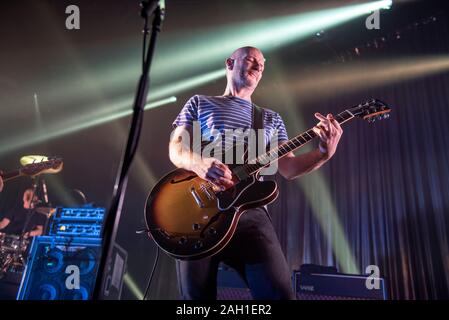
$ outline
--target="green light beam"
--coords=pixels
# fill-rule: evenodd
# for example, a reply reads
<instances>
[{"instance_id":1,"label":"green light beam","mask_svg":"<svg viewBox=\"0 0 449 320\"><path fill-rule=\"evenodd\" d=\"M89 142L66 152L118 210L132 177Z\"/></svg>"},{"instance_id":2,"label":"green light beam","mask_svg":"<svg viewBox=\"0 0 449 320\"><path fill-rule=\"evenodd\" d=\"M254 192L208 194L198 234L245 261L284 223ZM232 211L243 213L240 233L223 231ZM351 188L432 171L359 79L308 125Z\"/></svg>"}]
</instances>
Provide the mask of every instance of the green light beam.
<instances>
[{"instance_id":1,"label":"green light beam","mask_svg":"<svg viewBox=\"0 0 449 320\"><path fill-rule=\"evenodd\" d=\"M125 272L123 279L124 283L135 297L139 300L143 300L144 296L144 293L140 290L138 286L133 279L130 274L126 273Z\"/></svg>"},{"instance_id":2,"label":"green light beam","mask_svg":"<svg viewBox=\"0 0 449 320\"><path fill-rule=\"evenodd\" d=\"M306 73L302 73L300 78L292 79L287 86L291 92L294 92L304 100L322 99L326 97L354 92L367 89L406 81L449 71L449 55L433 55L424 57L411 57L395 59L382 60L373 62L357 62L348 63L312 70Z\"/></svg>"},{"instance_id":3,"label":"green light beam","mask_svg":"<svg viewBox=\"0 0 449 320\"><path fill-rule=\"evenodd\" d=\"M225 68L220 68L220 69L177 81L168 85L159 86L152 89L148 96L147 103L151 104L155 100L186 91L203 85L223 77L225 76ZM128 108L133 102L133 96L125 96L127 97L118 98L112 103L106 103L102 105L93 105L85 109L94 110L96 111L85 113L81 116L72 119L75 123L84 123L93 119L99 119L106 117L115 112L120 112ZM155 105L154 107L162 106L160 105Z\"/></svg>"},{"instance_id":4,"label":"green light beam","mask_svg":"<svg viewBox=\"0 0 449 320\"><path fill-rule=\"evenodd\" d=\"M351 250L350 246L339 218L337 209L332 199L328 184L323 174L319 170L300 177L294 180L300 187L312 208L313 215L317 221L330 246L341 269L346 273L359 273L355 258ZM290 134L296 134L306 128L303 118L297 108L297 103L293 95L286 84L278 87L278 95L284 105L291 106L284 110L283 118ZM284 78L280 63L273 59L274 71L273 73L277 83L288 83L287 79ZM301 148L301 152L307 152L312 150L312 146L309 144ZM289 218L294 221L295 217Z\"/></svg>"},{"instance_id":5,"label":"green light beam","mask_svg":"<svg viewBox=\"0 0 449 320\"><path fill-rule=\"evenodd\" d=\"M268 19L262 19L255 21L208 29L207 31L187 31L175 36L168 35L166 42L161 44L155 55L151 76L162 83L173 81L173 75L180 77L187 77L192 74L224 65L224 58L240 46L252 45L268 52L315 34L319 31L337 26L356 18L366 15L378 9L388 8L392 0L384 0L366 3L313 11ZM95 73L87 70L82 82L78 80L74 83L64 83L64 89L70 87L71 91L61 89L56 91L53 83L48 90L47 99L66 101L74 99L89 90L90 86L99 87L98 83L111 90L115 88L125 88L137 78L141 68L133 59L129 61L121 61ZM363 23L360 28L365 28Z\"/></svg>"},{"instance_id":6,"label":"green light beam","mask_svg":"<svg viewBox=\"0 0 449 320\"><path fill-rule=\"evenodd\" d=\"M360 272L348 241L345 235L345 232L338 215L338 211L334 203L325 177L319 172L314 172L295 181L299 184L310 204L315 218L319 224L322 231L331 246L336 258L336 260L344 273L348 273L359 274Z\"/></svg>"},{"instance_id":7,"label":"green light beam","mask_svg":"<svg viewBox=\"0 0 449 320\"><path fill-rule=\"evenodd\" d=\"M21 135L7 141L2 141L0 144L0 153L35 144L66 135L85 129L104 124L128 116L132 114L132 110L126 110L124 111L116 112L107 116L105 116L99 119L92 119L89 121L84 122L68 121L64 123L59 123L53 127L49 126L46 128L44 133L39 135L27 134ZM146 110L170 103L176 102L176 97L171 97L147 104L144 109Z\"/></svg>"},{"instance_id":8,"label":"green light beam","mask_svg":"<svg viewBox=\"0 0 449 320\"><path fill-rule=\"evenodd\" d=\"M224 65L223 67L217 70L203 74L173 83L168 85L157 87L153 92L149 94L149 99L158 99L168 95L173 94L179 93L193 88L198 87L204 84L209 83L225 76L226 72Z\"/></svg>"},{"instance_id":9,"label":"green light beam","mask_svg":"<svg viewBox=\"0 0 449 320\"><path fill-rule=\"evenodd\" d=\"M47 126L45 130L41 130L42 134L29 134L21 135L13 139L0 141L0 153L10 151L15 149L51 139L64 135L72 133L111 121L129 115L129 111L123 111L131 105L133 97L129 96L117 100L113 103L93 106L87 109L95 109L96 111L83 114L79 116L70 117L70 120L62 122L52 126ZM220 69L202 74L191 78L181 80L171 84L157 87L151 90L145 110L158 107L176 101L176 97L172 97L155 102L149 102L160 97L185 91L205 84L221 78L225 76L225 68Z\"/></svg>"},{"instance_id":10,"label":"green light beam","mask_svg":"<svg viewBox=\"0 0 449 320\"><path fill-rule=\"evenodd\" d=\"M249 45L257 47L266 52L270 51L308 37L321 30L331 28L372 12L376 10L388 8L391 4L391 0L384 0L329 9L314 11L269 19L264 19L249 23L236 24L211 30L212 31L195 33L191 36L181 35L175 45L169 46L167 52L163 52L155 57L155 62L152 74L159 79L164 79L170 70L176 69L182 72L198 71L200 67L207 67L224 63L224 58L239 47ZM360 28L366 28L363 24Z\"/></svg>"},{"instance_id":11,"label":"green light beam","mask_svg":"<svg viewBox=\"0 0 449 320\"><path fill-rule=\"evenodd\" d=\"M149 165L149 161L145 159L141 151L141 148L138 148L133 163L131 167L130 173L133 177L140 185L143 191L148 192L152 186L156 183L158 179L154 173L151 169ZM127 134L127 130L122 123L116 122L114 124L114 132L118 138L113 140L109 140L111 143L111 147L115 149L118 152L123 152L122 144L117 144L116 141L125 141ZM167 136L167 154L168 152L168 142L169 138ZM141 147L146 148L142 144Z\"/></svg>"}]
</instances>

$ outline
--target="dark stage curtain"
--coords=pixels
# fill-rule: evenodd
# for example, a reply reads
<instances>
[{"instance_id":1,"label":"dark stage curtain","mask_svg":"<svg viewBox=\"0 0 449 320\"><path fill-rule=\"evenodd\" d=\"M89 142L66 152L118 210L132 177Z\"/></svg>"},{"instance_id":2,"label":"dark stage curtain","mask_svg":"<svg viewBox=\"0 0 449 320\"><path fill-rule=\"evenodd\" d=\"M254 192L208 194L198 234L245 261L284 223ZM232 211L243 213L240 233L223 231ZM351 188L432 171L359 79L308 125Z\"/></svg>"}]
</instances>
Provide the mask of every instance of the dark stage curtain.
<instances>
[{"instance_id":1,"label":"dark stage curtain","mask_svg":"<svg viewBox=\"0 0 449 320\"><path fill-rule=\"evenodd\" d=\"M313 101L302 101L301 95L296 97L298 118L307 119L303 131L315 125L314 112L334 113L372 97L386 101L393 109L390 119L372 124L362 121L352 121L344 126L344 133L336 154L330 161L317 171L290 182L276 176L281 190L279 198L269 208L282 246L292 271L307 263L337 266L340 272L363 273L368 265L377 265L386 281L388 299L449 299L449 75L446 71L419 78L415 77L356 92L350 88L336 92L331 96L318 97ZM423 58L449 54L447 17L439 17L436 22L406 30L397 41L389 39L381 49L362 51L362 56L353 58L361 62L392 61L398 58ZM151 299L178 299L174 260L162 254L149 295ZM291 110L278 110L289 125ZM298 132L288 129L291 137ZM141 239L141 248L148 240Z\"/></svg>"},{"instance_id":2,"label":"dark stage curtain","mask_svg":"<svg viewBox=\"0 0 449 320\"><path fill-rule=\"evenodd\" d=\"M355 121L345 126L343 136L335 157L316 173L302 177L300 184L278 179L281 189L280 198L271 207L272 216L282 245L292 269L298 269L301 264L308 263L337 266L340 271L348 270L363 273L368 265L377 265L386 281L389 299L449 299L449 73L443 72L422 78L403 80L399 83L353 93L340 92L325 101L320 100L302 111L309 118L317 110L336 113L369 97L375 97L390 104L393 109L390 120L371 124L361 121ZM401 39L387 44L382 50L369 52L358 59L386 59L399 57L428 56L449 53L447 23L441 18L436 22L404 33ZM342 245L335 221L339 222L348 244L350 255L339 249ZM320 189L316 182L322 176L330 194ZM357 268L351 268L351 255ZM334 207L323 204L329 201Z\"/></svg>"}]
</instances>

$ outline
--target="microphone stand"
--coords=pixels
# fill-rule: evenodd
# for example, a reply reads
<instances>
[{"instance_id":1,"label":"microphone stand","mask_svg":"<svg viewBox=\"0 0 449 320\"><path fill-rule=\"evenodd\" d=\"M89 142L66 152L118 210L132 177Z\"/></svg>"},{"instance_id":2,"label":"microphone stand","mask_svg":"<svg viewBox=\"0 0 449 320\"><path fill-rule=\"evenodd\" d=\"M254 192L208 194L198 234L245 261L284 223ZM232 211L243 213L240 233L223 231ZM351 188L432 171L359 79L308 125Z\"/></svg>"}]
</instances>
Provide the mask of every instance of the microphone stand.
<instances>
[{"instance_id":1,"label":"microphone stand","mask_svg":"<svg viewBox=\"0 0 449 320\"><path fill-rule=\"evenodd\" d=\"M43 197L44 201L41 204L48 208L52 207L52 205L49 200L48 197L48 192L45 180L42 177L42 185ZM42 234L42 235L46 235L47 233L48 223L51 216L51 214L49 213L45 215L46 217L45 223L43 227Z\"/></svg>"},{"instance_id":2,"label":"microphone stand","mask_svg":"<svg viewBox=\"0 0 449 320\"><path fill-rule=\"evenodd\" d=\"M107 283L107 272L112 269L112 254L117 233L128 180L128 172L138 146L142 126L144 109L147 99L150 81L149 73L158 33L161 29L162 22L165 14L164 0L141 1L142 10L140 15L145 19L144 34L144 40L147 32L148 17L152 14L154 14L151 33L148 50L143 64L142 73L140 77L134 102L132 120L125 152L119 167L114 188L113 198L107 215L105 220L104 227L102 245L102 252L97 275L93 296L93 300L98 300L103 298Z\"/></svg>"},{"instance_id":3,"label":"microphone stand","mask_svg":"<svg viewBox=\"0 0 449 320\"><path fill-rule=\"evenodd\" d=\"M22 228L22 230L20 236L20 242L21 242L27 229L33 215L36 214L35 208L36 204L37 203L33 200L37 192L38 181L38 177L32 177L33 185L33 191L31 196L30 205L31 208L27 208L27 214L25 222Z\"/></svg>"}]
</instances>

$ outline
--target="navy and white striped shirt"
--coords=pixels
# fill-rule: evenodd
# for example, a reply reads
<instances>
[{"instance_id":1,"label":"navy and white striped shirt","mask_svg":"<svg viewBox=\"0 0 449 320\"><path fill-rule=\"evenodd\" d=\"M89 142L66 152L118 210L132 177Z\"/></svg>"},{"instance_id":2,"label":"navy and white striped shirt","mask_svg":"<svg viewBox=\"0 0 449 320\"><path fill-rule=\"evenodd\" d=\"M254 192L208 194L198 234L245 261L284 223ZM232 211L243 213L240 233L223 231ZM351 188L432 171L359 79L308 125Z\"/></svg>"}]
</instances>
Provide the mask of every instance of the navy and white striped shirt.
<instances>
[{"instance_id":1,"label":"navy and white striped shirt","mask_svg":"<svg viewBox=\"0 0 449 320\"><path fill-rule=\"evenodd\" d=\"M193 126L193 121L198 121L201 131L203 141L216 141L220 134L223 144L223 149L227 149L230 143L236 143L240 137L233 136L234 141L230 140L230 135L226 132L230 130L240 129L243 131L252 128L252 103L239 97L229 96L213 96L195 95L188 100L173 123L173 127L182 126ZM277 138L277 143L280 144L288 140L286 129L283 120L279 114L269 109L264 108L264 118L265 140L266 145L273 141L273 138Z\"/></svg>"}]
</instances>

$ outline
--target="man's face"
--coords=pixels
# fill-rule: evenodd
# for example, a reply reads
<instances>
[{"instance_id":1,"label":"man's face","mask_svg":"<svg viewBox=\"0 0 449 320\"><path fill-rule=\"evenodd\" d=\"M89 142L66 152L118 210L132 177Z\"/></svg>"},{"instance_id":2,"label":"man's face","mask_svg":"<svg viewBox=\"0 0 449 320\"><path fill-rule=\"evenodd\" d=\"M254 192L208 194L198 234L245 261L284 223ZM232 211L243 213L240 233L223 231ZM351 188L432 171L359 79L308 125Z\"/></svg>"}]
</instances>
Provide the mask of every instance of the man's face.
<instances>
[{"instance_id":1,"label":"man's face","mask_svg":"<svg viewBox=\"0 0 449 320\"><path fill-rule=\"evenodd\" d=\"M236 53L228 62L228 68L230 75L233 80L238 82L247 87L255 88L258 84L261 79L264 68L265 59L260 51L256 49L251 49L247 50L242 50Z\"/></svg>"}]
</instances>

